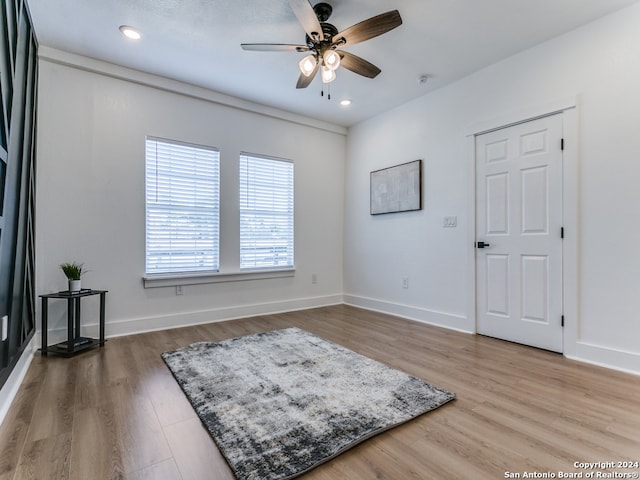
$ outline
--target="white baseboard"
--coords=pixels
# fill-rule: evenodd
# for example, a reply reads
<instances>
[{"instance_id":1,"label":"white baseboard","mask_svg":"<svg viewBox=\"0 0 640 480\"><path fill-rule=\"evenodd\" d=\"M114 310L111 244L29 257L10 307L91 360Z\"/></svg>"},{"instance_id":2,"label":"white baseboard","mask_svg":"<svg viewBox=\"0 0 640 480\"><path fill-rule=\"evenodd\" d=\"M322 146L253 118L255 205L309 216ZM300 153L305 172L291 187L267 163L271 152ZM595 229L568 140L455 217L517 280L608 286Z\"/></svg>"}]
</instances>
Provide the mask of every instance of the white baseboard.
<instances>
[{"instance_id":1,"label":"white baseboard","mask_svg":"<svg viewBox=\"0 0 640 480\"><path fill-rule=\"evenodd\" d=\"M0 391L0 425L1 425L22 383L30 365L37 347L35 335L26 346L22 355Z\"/></svg>"},{"instance_id":2,"label":"white baseboard","mask_svg":"<svg viewBox=\"0 0 640 480\"><path fill-rule=\"evenodd\" d=\"M575 346L571 354L565 354L566 357L574 360L583 362L636 375L640 375L640 353L628 352L578 341Z\"/></svg>"},{"instance_id":3,"label":"white baseboard","mask_svg":"<svg viewBox=\"0 0 640 480\"><path fill-rule=\"evenodd\" d=\"M114 337L189 326L237 319L261 315L266 315L333 305L343 304L343 296L339 294L325 296L304 298L275 302L219 308L209 310L123 320L111 320L106 322L105 333L106 337ZM66 339L66 328L58 328L48 331L48 344L56 343ZM98 323L82 324L83 335L97 337L99 327ZM37 335L38 346L41 341L41 334L39 331Z\"/></svg>"},{"instance_id":4,"label":"white baseboard","mask_svg":"<svg viewBox=\"0 0 640 480\"><path fill-rule=\"evenodd\" d=\"M345 304L357 307L388 314L424 323L447 328L465 333L474 333L474 326L469 324L468 320L465 316L436 311L374 299L355 295L343 294Z\"/></svg>"}]
</instances>

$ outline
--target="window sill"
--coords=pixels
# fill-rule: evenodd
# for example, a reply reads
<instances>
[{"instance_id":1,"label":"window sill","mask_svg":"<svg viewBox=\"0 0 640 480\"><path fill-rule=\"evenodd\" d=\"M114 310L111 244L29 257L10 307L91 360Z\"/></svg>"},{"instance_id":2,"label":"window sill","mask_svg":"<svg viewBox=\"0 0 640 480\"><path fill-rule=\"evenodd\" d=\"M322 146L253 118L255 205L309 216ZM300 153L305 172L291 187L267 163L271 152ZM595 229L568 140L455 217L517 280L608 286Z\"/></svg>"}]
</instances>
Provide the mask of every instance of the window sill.
<instances>
[{"instance_id":1,"label":"window sill","mask_svg":"<svg viewBox=\"0 0 640 480\"><path fill-rule=\"evenodd\" d=\"M149 288L166 287L201 284L221 283L268 279L276 278L291 277L295 275L295 268L288 268L284 269L275 269L251 270L229 273L197 273L175 274L157 274L147 275L143 277L143 285L145 289Z\"/></svg>"}]
</instances>

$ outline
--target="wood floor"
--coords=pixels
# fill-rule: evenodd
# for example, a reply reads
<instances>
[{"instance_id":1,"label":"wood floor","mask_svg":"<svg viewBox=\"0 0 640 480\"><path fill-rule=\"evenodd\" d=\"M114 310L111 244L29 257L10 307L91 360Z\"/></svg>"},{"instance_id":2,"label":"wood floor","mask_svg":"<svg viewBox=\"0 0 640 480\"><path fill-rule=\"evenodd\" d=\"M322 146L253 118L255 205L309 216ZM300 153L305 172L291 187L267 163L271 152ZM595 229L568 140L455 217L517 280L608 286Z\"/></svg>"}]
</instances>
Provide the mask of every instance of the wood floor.
<instances>
[{"instance_id":1,"label":"wood floor","mask_svg":"<svg viewBox=\"0 0 640 480\"><path fill-rule=\"evenodd\" d=\"M572 473L596 472L639 473L640 468L597 468L588 470L574 466L574 462L640 462L640 377L570 361L560 355L484 337L469 335L342 305L110 339L103 349L89 351L71 359L36 356L0 431L0 480L45 479L223 480L235 478L160 357L160 353L198 341L215 341L256 332L297 326L456 393L458 399L415 420L374 437L301 477L306 480L435 479L478 479L527 478L527 474Z\"/></svg>"}]
</instances>

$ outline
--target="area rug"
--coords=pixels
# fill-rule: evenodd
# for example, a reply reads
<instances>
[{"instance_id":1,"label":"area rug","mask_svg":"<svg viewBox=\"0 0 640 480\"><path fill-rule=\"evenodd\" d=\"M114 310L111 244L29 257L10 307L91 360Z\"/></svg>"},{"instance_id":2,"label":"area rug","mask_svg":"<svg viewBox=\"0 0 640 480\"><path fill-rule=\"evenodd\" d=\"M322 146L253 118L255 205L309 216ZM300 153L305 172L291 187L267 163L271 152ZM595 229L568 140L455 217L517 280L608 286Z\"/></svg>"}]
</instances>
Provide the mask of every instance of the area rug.
<instances>
[{"instance_id":1,"label":"area rug","mask_svg":"<svg viewBox=\"0 0 640 480\"><path fill-rule=\"evenodd\" d=\"M250 335L214 343L200 342L172 352L162 353L163 358L239 480L282 480L296 477L370 437L436 408L456 398L454 394L297 328L286 329Z\"/></svg>"}]
</instances>

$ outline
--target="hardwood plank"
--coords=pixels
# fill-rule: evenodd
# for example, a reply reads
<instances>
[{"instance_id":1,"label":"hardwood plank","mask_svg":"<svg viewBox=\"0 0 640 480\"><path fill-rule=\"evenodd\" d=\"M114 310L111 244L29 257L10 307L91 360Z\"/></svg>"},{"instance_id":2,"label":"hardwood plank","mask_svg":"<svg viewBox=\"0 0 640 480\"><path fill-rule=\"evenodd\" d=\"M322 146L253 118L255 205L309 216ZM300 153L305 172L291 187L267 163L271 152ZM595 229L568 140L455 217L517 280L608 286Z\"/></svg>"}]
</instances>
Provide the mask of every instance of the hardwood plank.
<instances>
[{"instance_id":1,"label":"hardwood plank","mask_svg":"<svg viewBox=\"0 0 640 480\"><path fill-rule=\"evenodd\" d=\"M0 460L0 480L9 480L13 478L15 470L20 461L25 442L42 385L40 382L32 382L28 383L23 383L20 387L12 405L9 410L3 422L0 426Z\"/></svg>"},{"instance_id":2,"label":"hardwood plank","mask_svg":"<svg viewBox=\"0 0 640 480\"><path fill-rule=\"evenodd\" d=\"M107 358L111 352L96 350L90 350L72 360L77 360L76 404L78 410L101 406L109 401L109 397L106 393L109 389L110 380L105 367L105 364L110 362ZM126 378L126 373L122 372L123 378Z\"/></svg>"},{"instance_id":3,"label":"hardwood plank","mask_svg":"<svg viewBox=\"0 0 640 480\"><path fill-rule=\"evenodd\" d=\"M147 381L145 387L159 421L162 426L166 426L186 420L198 418L194 410L171 373L163 363L156 368L150 370L146 377Z\"/></svg>"},{"instance_id":4,"label":"hardwood plank","mask_svg":"<svg viewBox=\"0 0 640 480\"><path fill-rule=\"evenodd\" d=\"M15 475L15 479L32 480L37 480L45 478L69 478L69 465L71 446L71 431L57 436L52 436L45 439L33 441L26 445Z\"/></svg>"},{"instance_id":5,"label":"hardwood plank","mask_svg":"<svg viewBox=\"0 0 640 480\"><path fill-rule=\"evenodd\" d=\"M69 478L73 480L100 479L109 480L119 480L125 478L121 449L113 412L108 408L101 406L77 411L72 438L72 452L70 464L70 473Z\"/></svg>"},{"instance_id":6,"label":"hardwood plank","mask_svg":"<svg viewBox=\"0 0 640 480\"><path fill-rule=\"evenodd\" d=\"M182 477L179 472L174 460L170 459L133 473L127 477L130 480L182 480Z\"/></svg>"},{"instance_id":7,"label":"hardwood plank","mask_svg":"<svg viewBox=\"0 0 640 480\"><path fill-rule=\"evenodd\" d=\"M119 442L120 452L125 473L130 473L150 466L171 458L171 452L150 399L145 391L141 389L139 383L126 379L111 385L109 392L113 417Z\"/></svg>"},{"instance_id":8,"label":"hardwood plank","mask_svg":"<svg viewBox=\"0 0 640 480\"><path fill-rule=\"evenodd\" d=\"M368 440L300 477L315 480L426 479L503 479L505 472L575 472L573 461L639 460L640 444L640 378L574 361L553 353L480 336L470 335L343 305L329 307L269 315L110 339L104 348L89 351L71 359L36 357L0 430L0 480L19 480L23 478L90 479L234 479L231 471L159 355L197 341L215 341L263 331L296 326L456 393L456 401Z\"/></svg>"},{"instance_id":9,"label":"hardwood plank","mask_svg":"<svg viewBox=\"0 0 640 480\"><path fill-rule=\"evenodd\" d=\"M65 433L71 433L75 406L75 386L76 378L75 365L67 362L61 358L52 358L47 367L46 372L42 380L42 387L36 403L30 425L27 441L31 442Z\"/></svg>"},{"instance_id":10,"label":"hardwood plank","mask_svg":"<svg viewBox=\"0 0 640 480\"><path fill-rule=\"evenodd\" d=\"M198 480L208 478L214 478L218 480L234 480L235 478L225 459L220 453L212 439L198 418L197 418L166 426L164 430L170 445L175 460L183 480Z\"/></svg>"}]
</instances>

